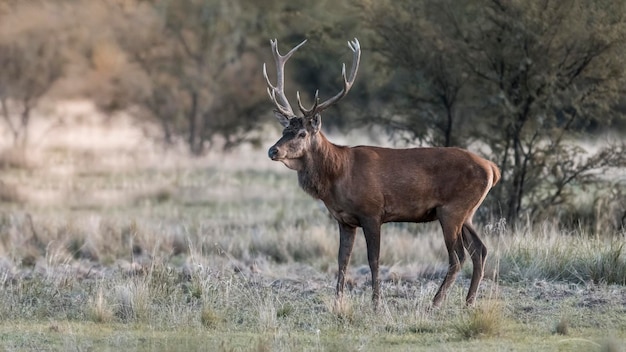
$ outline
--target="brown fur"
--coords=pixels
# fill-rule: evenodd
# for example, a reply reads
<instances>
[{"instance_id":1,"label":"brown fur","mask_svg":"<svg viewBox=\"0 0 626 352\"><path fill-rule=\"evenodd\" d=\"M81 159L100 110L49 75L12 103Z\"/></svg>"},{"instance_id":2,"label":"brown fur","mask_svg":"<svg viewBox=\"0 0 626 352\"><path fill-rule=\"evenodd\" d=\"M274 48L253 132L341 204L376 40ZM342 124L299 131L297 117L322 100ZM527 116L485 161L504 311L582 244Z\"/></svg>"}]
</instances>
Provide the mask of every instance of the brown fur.
<instances>
[{"instance_id":1,"label":"brown fur","mask_svg":"<svg viewBox=\"0 0 626 352\"><path fill-rule=\"evenodd\" d=\"M353 53L353 65L348 78L344 66L343 73L344 88L336 95L320 104L316 94L314 106L308 110L303 107L298 93L298 101L303 117L296 117L287 100L284 90L284 65L303 42L284 55L279 54L276 40L271 41L277 72L277 86L271 83L264 66L264 75L270 97L276 107L275 115L284 127L283 136L268 150L268 156L273 160L282 162L288 167L297 171L300 186L313 197L322 200L339 225L340 239L338 263L337 297L342 295L346 280L345 275L352 251L357 227L362 227L366 239L369 265L371 270L374 302L379 302L380 289L378 280L381 224L388 222L424 222L438 220L441 224L449 259L448 272L433 300L433 305L439 305L459 272L467 249L473 262L473 272L466 303L473 304L484 270L487 250L472 225L472 217L489 191L500 179L500 172L495 164L465 150L457 148L428 148L394 149L369 146L345 147L332 144L321 132L321 112L345 96L354 83L360 59L360 44L356 38L348 44Z\"/></svg>"},{"instance_id":2,"label":"brown fur","mask_svg":"<svg viewBox=\"0 0 626 352\"><path fill-rule=\"evenodd\" d=\"M319 199L327 198L332 189L333 184L341 175L345 173L345 166L348 162L347 158L349 154L348 148L336 146L327 141L321 132L319 136L320 142L312 144L311 153L305 157L304 168L298 171L298 178L300 186L313 197Z\"/></svg>"},{"instance_id":3,"label":"brown fur","mask_svg":"<svg viewBox=\"0 0 626 352\"><path fill-rule=\"evenodd\" d=\"M425 148L395 149L367 146L347 147L334 145L320 132L310 127L305 118L292 118L285 134L270 150L270 156L297 170L299 183L304 190L315 198L322 200L334 218L338 221L340 230L339 272L336 293L341 296L345 283L345 273L351 254L356 227L363 228L367 243L369 264L372 272L373 298L376 302L380 296L378 277L378 265L380 246L380 226L387 222L425 222L439 220L444 233L444 238L449 254L449 270L432 304L439 305L456 276L465 258L464 247L469 253L475 266L466 302L470 304L474 302L478 286L482 278L487 250L472 225L472 217L489 190L500 179L500 172L496 165L466 150L455 148ZM298 137L304 131L306 138Z\"/></svg>"}]
</instances>

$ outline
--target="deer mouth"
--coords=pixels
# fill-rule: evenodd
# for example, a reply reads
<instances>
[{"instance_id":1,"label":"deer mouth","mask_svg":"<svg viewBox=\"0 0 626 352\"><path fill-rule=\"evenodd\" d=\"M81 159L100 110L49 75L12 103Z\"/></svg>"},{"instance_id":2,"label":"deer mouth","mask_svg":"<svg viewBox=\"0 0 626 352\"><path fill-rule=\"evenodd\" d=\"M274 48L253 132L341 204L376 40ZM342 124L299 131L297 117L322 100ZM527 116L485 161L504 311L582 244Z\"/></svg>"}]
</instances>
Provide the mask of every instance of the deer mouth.
<instances>
[{"instance_id":1,"label":"deer mouth","mask_svg":"<svg viewBox=\"0 0 626 352\"><path fill-rule=\"evenodd\" d=\"M302 170L304 166L302 160L298 158L289 158L284 157L280 158L274 159L275 161L279 161L283 163L287 168L298 171Z\"/></svg>"}]
</instances>

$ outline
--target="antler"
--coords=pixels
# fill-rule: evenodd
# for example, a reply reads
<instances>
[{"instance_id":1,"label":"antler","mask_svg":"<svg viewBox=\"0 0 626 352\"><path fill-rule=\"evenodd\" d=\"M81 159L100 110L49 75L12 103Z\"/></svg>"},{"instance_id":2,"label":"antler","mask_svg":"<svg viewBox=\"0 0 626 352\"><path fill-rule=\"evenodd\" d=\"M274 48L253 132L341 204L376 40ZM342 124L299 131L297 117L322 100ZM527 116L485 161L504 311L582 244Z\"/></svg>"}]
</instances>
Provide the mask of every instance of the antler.
<instances>
[{"instance_id":1,"label":"antler","mask_svg":"<svg viewBox=\"0 0 626 352\"><path fill-rule=\"evenodd\" d=\"M285 64L296 50L306 43L306 39L283 56L280 54L277 47L277 40L275 39L270 41L275 61L276 61L277 81L276 86L272 85L268 77L265 62L263 66L263 74L267 84L267 91L272 101L275 105L278 111L288 119L295 116L295 115L286 97L284 90L284 74Z\"/></svg>"},{"instance_id":2,"label":"antler","mask_svg":"<svg viewBox=\"0 0 626 352\"><path fill-rule=\"evenodd\" d=\"M333 97L320 104L319 101L319 91L316 91L314 101L314 105L309 109L307 109L302 105L299 92L297 92L297 99L299 107L304 116L312 116L326 109L337 102L345 96L351 88L355 80L359 65L361 51L359 42L356 38L352 41L348 41L348 45L353 52L353 64L350 73L349 78L346 77L346 69L345 62L342 66L342 74L344 85L341 91Z\"/></svg>"}]
</instances>

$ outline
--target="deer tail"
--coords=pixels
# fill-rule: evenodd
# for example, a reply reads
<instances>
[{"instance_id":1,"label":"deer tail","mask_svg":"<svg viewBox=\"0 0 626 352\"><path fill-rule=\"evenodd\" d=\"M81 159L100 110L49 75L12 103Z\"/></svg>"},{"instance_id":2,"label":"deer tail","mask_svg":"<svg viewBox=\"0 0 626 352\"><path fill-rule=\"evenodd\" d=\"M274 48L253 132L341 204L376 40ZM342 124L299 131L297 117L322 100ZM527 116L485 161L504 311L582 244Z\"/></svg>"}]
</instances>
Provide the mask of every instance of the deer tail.
<instances>
[{"instance_id":1,"label":"deer tail","mask_svg":"<svg viewBox=\"0 0 626 352\"><path fill-rule=\"evenodd\" d=\"M495 163L491 162L492 176L492 187L496 185L499 181L501 178L501 172L499 168Z\"/></svg>"}]
</instances>

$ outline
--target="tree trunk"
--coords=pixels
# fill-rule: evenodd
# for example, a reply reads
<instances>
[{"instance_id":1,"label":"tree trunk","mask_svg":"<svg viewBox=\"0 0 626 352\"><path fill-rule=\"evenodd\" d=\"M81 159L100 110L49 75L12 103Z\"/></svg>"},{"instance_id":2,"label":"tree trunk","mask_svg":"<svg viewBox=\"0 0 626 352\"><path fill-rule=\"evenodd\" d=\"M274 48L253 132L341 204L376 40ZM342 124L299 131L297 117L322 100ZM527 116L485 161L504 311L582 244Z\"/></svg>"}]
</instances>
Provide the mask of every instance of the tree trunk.
<instances>
[{"instance_id":1,"label":"tree trunk","mask_svg":"<svg viewBox=\"0 0 626 352\"><path fill-rule=\"evenodd\" d=\"M452 146L452 142L453 120L453 114L452 107L451 105L446 103L445 105L446 111L447 122L444 130L445 144L444 146L447 147Z\"/></svg>"},{"instance_id":2,"label":"tree trunk","mask_svg":"<svg viewBox=\"0 0 626 352\"><path fill-rule=\"evenodd\" d=\"M201 119L198 112L198 93L194 91L191 94L191 105L189 114L188 118L189 126L189 138L188 143L190 151L193 155L200 155L202 152L201 123Z\"/></svg>"}]
</instances>

